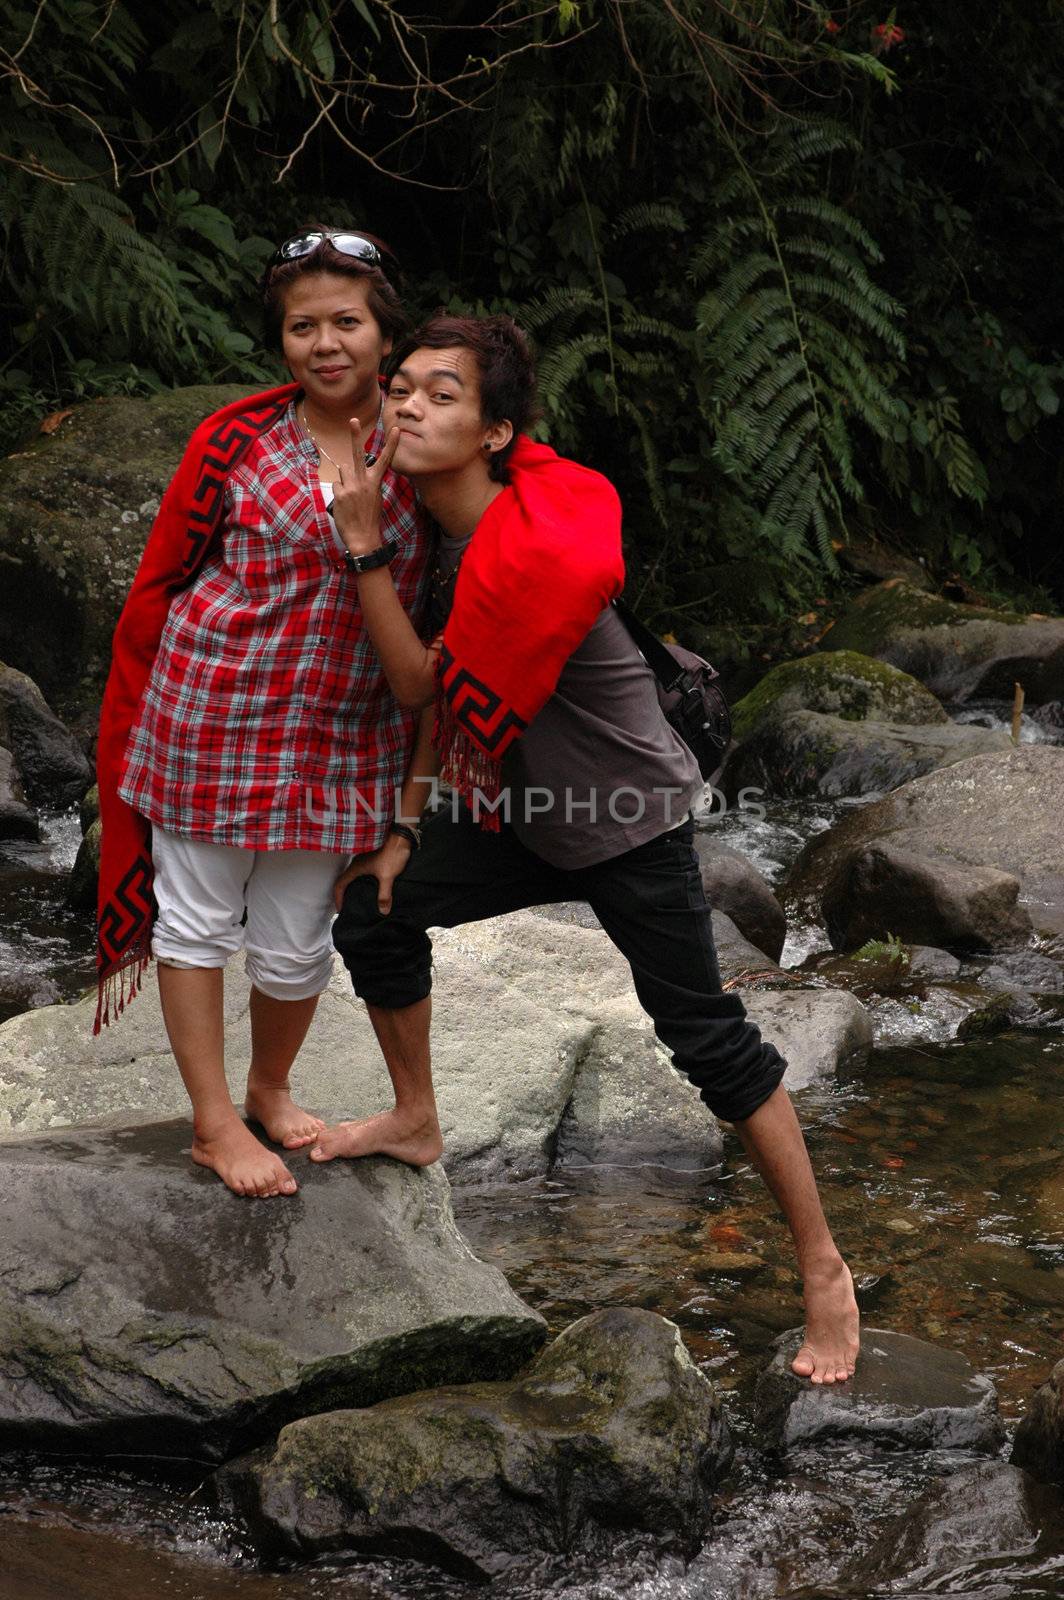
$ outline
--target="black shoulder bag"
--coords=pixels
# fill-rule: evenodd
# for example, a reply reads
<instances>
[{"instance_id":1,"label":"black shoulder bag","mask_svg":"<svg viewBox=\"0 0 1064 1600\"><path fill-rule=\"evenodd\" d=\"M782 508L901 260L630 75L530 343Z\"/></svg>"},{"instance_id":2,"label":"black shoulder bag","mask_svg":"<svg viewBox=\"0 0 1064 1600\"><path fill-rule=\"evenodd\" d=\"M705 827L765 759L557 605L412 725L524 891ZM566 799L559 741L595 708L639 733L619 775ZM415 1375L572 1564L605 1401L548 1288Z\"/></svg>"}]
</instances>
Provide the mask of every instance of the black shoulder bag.
<instances>
[{"instance_id":1,"label":"black shoulder bag","mask_svg":"<svg viewBox=\"0 0 1064 1600\"><path fill-rule=\"evenodd\" d=\"M667 721L695 756L702 776L708 780L718 771L731 736L731 716L726 700L718 684L719 674L708 662L677 645L666 645L641 622L621 598L612 602L618 614L657 680L658 699Z\"/></svg>"}]
</instances>

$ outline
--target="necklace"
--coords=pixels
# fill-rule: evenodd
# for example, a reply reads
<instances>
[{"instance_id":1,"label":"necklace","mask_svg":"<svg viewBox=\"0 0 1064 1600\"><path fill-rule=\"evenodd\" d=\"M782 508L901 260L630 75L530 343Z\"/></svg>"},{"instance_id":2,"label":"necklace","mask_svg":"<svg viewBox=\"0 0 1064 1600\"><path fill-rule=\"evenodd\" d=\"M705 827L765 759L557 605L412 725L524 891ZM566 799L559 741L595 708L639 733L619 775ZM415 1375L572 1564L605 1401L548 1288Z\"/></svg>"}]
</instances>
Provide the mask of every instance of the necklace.
<instances>
[{"instance_id":1,"label":"necklace","mask_svg":"<svg viewBox=\"0 0 1064 1600\"><path fill-rule=\"evenodd\" d=\"M340 474L342 480L343 469L339 463L327 452L318 440L310 427L307 417L305 399L302 403L302 426L319 455L319 459L323 456Z\"/></svg>"}]
</instances>

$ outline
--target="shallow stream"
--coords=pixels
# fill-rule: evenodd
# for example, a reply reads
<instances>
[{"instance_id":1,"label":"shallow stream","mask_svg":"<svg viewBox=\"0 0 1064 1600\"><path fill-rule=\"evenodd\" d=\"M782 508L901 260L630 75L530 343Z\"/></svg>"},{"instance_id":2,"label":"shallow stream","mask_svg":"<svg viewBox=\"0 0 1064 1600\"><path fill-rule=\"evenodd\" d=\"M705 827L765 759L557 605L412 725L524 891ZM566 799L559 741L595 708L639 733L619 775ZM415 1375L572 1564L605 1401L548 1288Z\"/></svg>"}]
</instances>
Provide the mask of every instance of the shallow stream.
<instances>
[{"instance_id":1,"label":"shallow stream","mask_svg":"<svg viewBox=\"0 0 1064 1600\"><path fill-rule=\"evenodd\" d=\"M497 1586L511 1600L871 1600L948 1594L982 1600L1058 1600L1064 1593L1064 1492L1047 1491L1042 1534L990 1555L958 1551L927 1572L890 1567L891 1532L931 1484L971 1465L962 1455L823 1451L775 1468L760 1455L752 1423L752 1384L777 1334L802 1320L789 1239L736 1141L729 1139L722 1173L602 1166L500 1188L455 1190L455 1213L475 1252L498 1266L555 1331L604 1304L642 1306L676 1320L695 1359L725 1391L738 1448L734 1472L717 1502L715 1533L691 1565L619 1542L610 1565L548 1564L522 1582ZM1033 1030L961 1045L918 1042L879 1050L824 1089L806 1091L799 1104L826 1209L857 1279L866 1325L893 1328L960 1351L997 1382L1003 1414L1012 1422L1064 1352L1064 1036ZM0 1595L3 1600L143 1600L158 1594L188 1600L461 1600L475 1590L422 1569L379 1562L276 1573L260 1572L236 1530L214 1520L199 1505L195 1480L159 1484L144 1475L96 1465L0 1460ZM0 861L0 968L7 967L6 1014L77 993L91 977L86 922L62 906L62 875L77 845L76 819L50 818L45 845L6 847ZM718 825L720 838L744 850L775 880L811 833L831 824L837 806L774 808L770 821L737 815ZM823 940L817 929L792 929L784 962L796 964Z\"/></svg>"}]
</instances>

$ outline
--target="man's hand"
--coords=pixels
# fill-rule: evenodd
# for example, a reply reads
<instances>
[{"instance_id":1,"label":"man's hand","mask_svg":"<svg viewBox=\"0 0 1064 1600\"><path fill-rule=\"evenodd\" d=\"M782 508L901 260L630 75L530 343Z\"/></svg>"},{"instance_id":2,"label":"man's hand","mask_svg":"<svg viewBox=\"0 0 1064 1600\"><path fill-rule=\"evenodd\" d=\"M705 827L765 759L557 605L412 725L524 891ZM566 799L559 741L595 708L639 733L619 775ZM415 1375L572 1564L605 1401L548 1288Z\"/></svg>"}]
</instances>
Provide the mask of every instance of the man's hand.
<instances>
[{"instance_id":1,"label":"man's hand","mask_svg":"<svg viewBox=\"0 0 1064 1600\"><path fill-rule=\"evenodd\" d=\"M379 457L369 465L365 452L365 442L370 433L370 428L363 429L356 416L350 419L353 459L353 469L338 468L340 478L335 482L332 509L335 522L346 547L352 555L366 555L379 548L382 544L380 527L382 508L381 487L400 438L400 429L391 429Z\"/></svg>"},{"instance_id":2,"label":"man's hand","mask_svg":"<svg viewBox=\"0 0 1064 1600\"><path fill-rule=\"evenodd\" d=\"M388 915L392 907L392 892L394 882L403 872L409 860L413 847L407 839L397 834L389 834L382 846L375 851L358 856L337 880L334 889L334 901L338 912L342 910L344 894L348 885L360 876L374 876L378 882L377 906L381 915Z\"/></svg>"}]
</instances>

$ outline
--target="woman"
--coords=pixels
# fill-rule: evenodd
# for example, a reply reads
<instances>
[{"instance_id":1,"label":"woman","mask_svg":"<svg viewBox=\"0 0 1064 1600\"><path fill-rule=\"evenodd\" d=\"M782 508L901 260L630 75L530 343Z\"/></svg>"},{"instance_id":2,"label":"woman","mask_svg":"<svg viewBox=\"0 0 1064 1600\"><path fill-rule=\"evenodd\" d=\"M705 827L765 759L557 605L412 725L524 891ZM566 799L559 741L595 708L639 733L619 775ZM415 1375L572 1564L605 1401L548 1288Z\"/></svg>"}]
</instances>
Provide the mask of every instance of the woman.
<instances>
[{"instance_id":1,"label":"woman","mask_svg":"<svg viewBox=\"0 0 1064 1600\"><path fill-rule=\"evenodd\" d=\"M388 802L409 763L414 718L392 695L361 624L356 572L326 508L346 466L353 473L353 416L367 453L366 484L379 501L392 575L403 606L417 614L426 556L425 525L408 486L387 470L393 445L382 451L380 366L405 322L396 291L385 274L380 243L364 233L314 228L281 244L263 280L266 308L278 332L292 384L223 408L197 429L162 506L119 624L101 721L99 761L103 831L98 952L102 1022L134 993L150 952L156 956L167 1032L194 1110L193 1158L242 1196L292 1194L298 1186L283 1161L252 1134L229 1096L223 1065L223 966L242 943L248 956L252 1045L245 1109L273 1140L293 1150L311 1142L323 1124L292 1102L287 1077L331 971L332 884L352 854L378 849L389 828Z\"/></svg>"}]
</instances>

